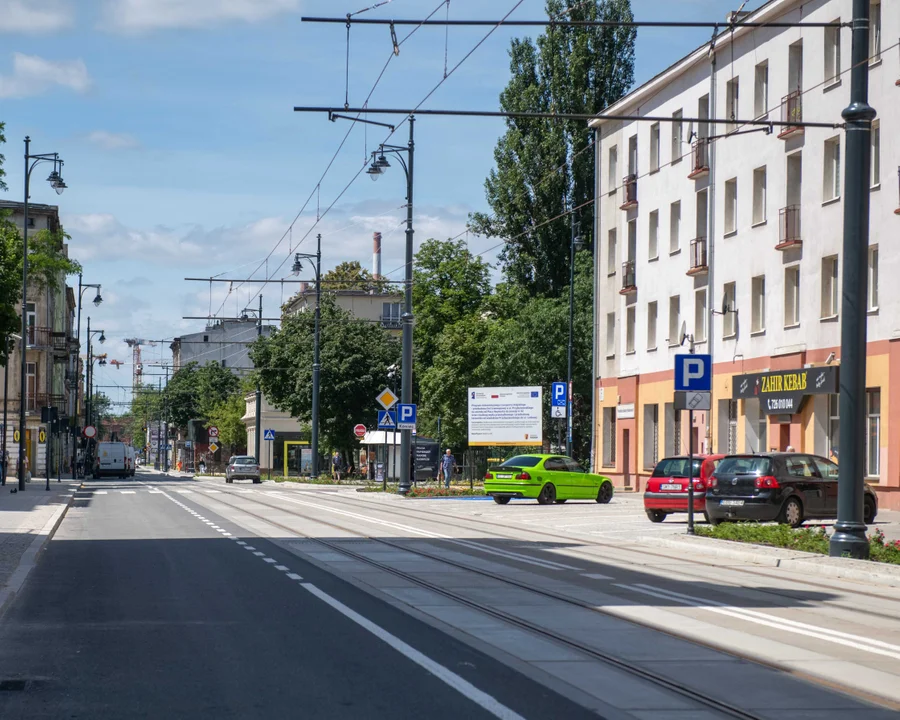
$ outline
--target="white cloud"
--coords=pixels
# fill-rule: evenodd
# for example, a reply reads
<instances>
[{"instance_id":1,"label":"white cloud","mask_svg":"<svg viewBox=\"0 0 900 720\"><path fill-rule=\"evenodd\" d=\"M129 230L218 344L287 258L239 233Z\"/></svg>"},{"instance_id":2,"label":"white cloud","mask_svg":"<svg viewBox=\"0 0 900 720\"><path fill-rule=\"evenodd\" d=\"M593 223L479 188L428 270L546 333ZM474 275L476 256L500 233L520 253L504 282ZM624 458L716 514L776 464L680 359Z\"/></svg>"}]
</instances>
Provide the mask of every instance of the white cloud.
<instances>
[{"instance_id":1,"label":"white cloud","mask_svg":"<svg viewBox=\"0 0 900 720\"><path fill-rule=\"evenodd\" d=\"M14 53L12 74L0 76L0 98L20 98L39 95L55 86L61 86L80 93L86 92L92 84L83 60L59 61L51 61L37 56Z\"/></svg>"},{"instance_id":2,"label":"white cloud","mask_svg":"<svg viewBox=\"0 0 900 720\"><path fill-rule=\"evenodd\" d=\"M292 12L299 10L300 0L106 0L104 8L104 25L116 31L137 32L174 28L203 28L212 24L231 21L250 22L259 22L283 13Z\"/></svg>"},{"instance_id":3,"label":"white cloud","mask_svg":"<svg viewBox=\"0 0 900 720\"><path fill-rule=\"evenodd\" d=\"M116 150L131 149L139 147L140 143L131 135L124 133L116 133L100 130L89 133L87 137L88 141L106 150Z\"/></svg>"},{"instance_id":4,"label":"white cloud","mask_svg":"<svg viewBox=\"0 0 900 720\"><path fill-rule=\"evenodd\" d=\"M56 31L71 25L73 20L72 9L58 0L0 0L0 32L11 33L42 33Z\"/></svg>"}]
</instances>

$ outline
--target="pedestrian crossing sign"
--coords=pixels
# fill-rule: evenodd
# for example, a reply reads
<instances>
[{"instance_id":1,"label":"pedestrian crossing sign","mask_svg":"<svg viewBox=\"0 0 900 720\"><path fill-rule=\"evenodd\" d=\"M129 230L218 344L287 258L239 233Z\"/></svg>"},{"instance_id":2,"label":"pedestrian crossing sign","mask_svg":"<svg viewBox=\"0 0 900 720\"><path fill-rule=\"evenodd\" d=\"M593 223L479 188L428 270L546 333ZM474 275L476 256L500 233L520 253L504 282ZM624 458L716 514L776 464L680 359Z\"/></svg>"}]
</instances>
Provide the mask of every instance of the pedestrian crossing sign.
<instances>
[{"instance_id":1,"label":"pedestrian crossing sign","mask_svg":"<svg viewBox=\"0 0 900 720\"><path fill-rule=\"evenodd\" d=\"M397 430L396 413L388 411L378 411L378 429L383 430Z\"/></svg>"},{"instance_id":2,"label":"pedestrian crossing sign","mask_svg":"<svg viewBox=\"0 0 900 720\"><path fill-rule=\"evenodd\" d=\"M275 441L275 433L274 429L264 429L264 441Z\"/></svg>"}]
</instances>

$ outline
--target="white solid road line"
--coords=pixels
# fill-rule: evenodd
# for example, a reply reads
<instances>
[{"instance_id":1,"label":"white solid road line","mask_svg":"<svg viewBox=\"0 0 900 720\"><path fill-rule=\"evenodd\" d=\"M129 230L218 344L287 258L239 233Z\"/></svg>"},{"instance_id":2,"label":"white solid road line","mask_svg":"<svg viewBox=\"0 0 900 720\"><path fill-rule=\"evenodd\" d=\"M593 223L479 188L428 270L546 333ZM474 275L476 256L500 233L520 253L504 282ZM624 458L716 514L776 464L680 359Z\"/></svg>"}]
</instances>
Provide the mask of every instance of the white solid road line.
<instances>
[{"instance_id":1,"label":"white solid road line","mask_svg":"<svg viewBox=\"0 0 900 720\"><path fill-rule=\"evenodd\" d=\"M135 494L135 491L131 490L119 490L120 494Z\"/></svg>"},{"instance_id":2,"label":"white solid road line","mask_svg":"<svg viewBox=\"0 0 900 720\"><path fill-rule=\"evenodd\" d=\"M610 576L597 573L581 573L581 576L584 577L597 580L610 580L613 578Z\"/></svg>"},{"instance_id":3,"label":"white solid road line","mask_svg":"<svg viewBox=\"0 0 900 720\"><path fill-rule=\"evenodd\" d=\"M803 623L760 612L716 602L706 599L683 594L648 585L640 584L633 585L617 584L618 587L676 602L684 605L772 628L785 632L789 632L900 660L900 646L895 645L872 639Z\"/></svg>"},{"instance_id":4,"label":"white solid road line","mask_svg":"<svg viewBox=\"0 0 900 720\"><path fill-rule=\"evenodd\" d=\"M436 662L398 638L310 583L300 583L306 590L378 638L444 683L494 716L503 720L525 720L522 716L479 689L460 676Z\"/></svg>"}]
</instances>

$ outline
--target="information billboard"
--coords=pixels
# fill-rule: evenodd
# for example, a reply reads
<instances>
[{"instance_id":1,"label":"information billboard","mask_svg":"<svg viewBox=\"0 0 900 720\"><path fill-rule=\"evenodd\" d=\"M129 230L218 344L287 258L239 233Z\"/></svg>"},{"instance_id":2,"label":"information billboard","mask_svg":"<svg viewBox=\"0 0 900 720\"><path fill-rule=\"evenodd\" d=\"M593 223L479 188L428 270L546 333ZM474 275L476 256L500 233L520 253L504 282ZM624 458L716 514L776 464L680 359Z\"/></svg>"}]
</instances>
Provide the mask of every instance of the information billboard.
<instances>
[{"instance_id":1,"label":"information billboard","mask_svg":"<svg viewBox=\"0 0 900 720\"><path fill-rule=\"evenodd\" d=\"M468 438L470 446L542 446L542 387L528 387L468 388Z\"/></svg>"}]
</instances>

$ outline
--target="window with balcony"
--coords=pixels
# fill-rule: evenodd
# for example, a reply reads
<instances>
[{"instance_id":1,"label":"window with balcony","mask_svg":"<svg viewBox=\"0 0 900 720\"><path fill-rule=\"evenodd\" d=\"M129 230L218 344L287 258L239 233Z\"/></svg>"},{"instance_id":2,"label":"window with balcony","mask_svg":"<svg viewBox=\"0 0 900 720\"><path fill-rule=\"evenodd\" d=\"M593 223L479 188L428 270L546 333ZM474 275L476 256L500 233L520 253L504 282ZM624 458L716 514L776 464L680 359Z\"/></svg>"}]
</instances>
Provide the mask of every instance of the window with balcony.
<instances>
[{"instance_id":1,"label":"window with balcony","mask_svg":"<svg viewBox=\"0 0 900 720\"><path fill-rule=\"evenodd\" d=\"M649 241L648 245L649 251L649 259L652 260L658 259L659 253L658 245L659 246L658 236L659 234L659 212L655 210L649 214Z\"/></svg>"},{"instance_id":2,"label":"window with balcony","mask_svg":"<svg viewBox=\"0 0 900 720\"><path fill-rule=\"evenodd\" d=\"M868 286L867 290L868 300L868 311L877 311L879 306L879 290L878 286L879 282L878 267L879 253L879 249L878 245L874 245L869 248L868 257Z\"/></svg>"},{"instance_id":3,"label":"window with balcony","mask_svg":"<svg viewBox=\"0 0 900 720\"><path fill-rule=\"evenodd\" d=\"M838 288L838 256L831 256L822 259L821 274L821 319L829 319L837 317L839 305Z\"/></svg>"},{"instance_id":4,"label":"window with balcony","mask_svg":"<svg viewBox=\"0 0 900 720\"><path fill-rule=\"evenodd\" d=\"M637 247L637 219L632 219L628 224L628 235L627 258L623 265L623 273L621 294L627 294L633 292L636 288L635 266Z\"/></svg>"},{"instance_id":5,"label":"window with balcony","mask_svg":"<svg viewBox=\"0 0 900 720\"><path fill-rule=\"evenodd\" d=\"M708 242L706 237L697 237L691 240L690 249L690 268L687 274L691 276L708 274Z\"/></svg>"},{"instance_id":6,"label":"window with balcony","mask_svg":"<svg viewBox=\"0 0 900 720\"><path fill-rule=\"evenodd\" d=\"M660 169L660 127L659 123L654 123L650 129L650 171L654 172Z\"/></svg>"},{"instance_id":7,"label":"window with balcony","mask_svg":"<svg viewBox=\"0 0 900 720\"><path fill-rule=\"evenodd\" d=\"M725 182L725 235L733 234L737 232L737 179L734 178Z\"/></svg>"},{"instance_id":8,"label":"window with balcony","mask_svg":"<svg viewBox=\"0 0 900 720\"><path fill-rule=\"evenodd\" d=\"M766 61L757 65L755 69L754 108L754 117L760 118L766 115L769 109L769 71L768 62Z\"/></svg>"},{"instance_id":9,"label":"window with balcony","mask_svg":"<svg viewBox=\"0 0 900 720\"><path fill-rule=\"evenodd\" d=\"M617 229L613 228L608 231L607 259L608 271L608 276L613 276L616 274L618 265L617 234Z\"/></svg>"},{"instance_id":10,"label":"window with balcony","mask_svg":"<svg viewBox=\"0 0 900 720\"><path fill-rule=\"evenodd\" d=\"M795 265L784 269L784 327L787 328L798 326L800 322L800 267Z\"/></svg>"},{"instance_id":11,"label":"window with balcony","mask_svg":"<svg viewBox=\"0 0 900 720\"><path fill-rule=\"evenodd\" d=\"M872 124L871 137L871 188L879 187L881 183L880 168L880 123L876 121Z\"/></svg>"},{"instance_id":12,"label":"window with balcony","mask_svg":"<svg viewBox=\"0 0 900 720\"><path fill-rule=\"evenodd\" d=\"M669 323L668 341L669 347L676 347L679 343L679 339L681 319L680 312L680 296L673 296L669 298Z\"/></svg>"},{"instance_id":13,"label":"window with balcony","mask_svg":"<svg viewBox=\"0 0 900 720\"><path fill-rule=\"evenodd\" d=\"M626 354L635 354L635 325L636 321L635 308L629 306L626 310Z\"/></svg>"},{"instance_id":14,"label":"window with balcony","mask_svg":"<svg viewBox=\"0 0 900 720\"><path fill-rule=\"evenodd\" d=\"M788 78L789 92L782 100L781 121L787 123L803 121L803 44L801 40L789 46ZM788 125L781 128L778 138L785 138L804 133L802 127Z\"/></svg>"},{"instance_id":15,"label":"window with balcony","mask_svg":"<svg viewBox=\"0 0 900 720\"><path fill-rule=\"evenodd\" d=\"M765 331L766 327L766 289L765 276L752 277L751 290L751 333L761 333Z\"/></svg>"},{"instance_id":16,"label":"window with balcony","mask_svg":"<svg viewBox=\"0 0 900 720\"><path fill-rule=\"evenodd\" d=\"M775 249L784 250L798 246L802 243L801 210L802 188L802 152L797 152L787 157L786 199L786 206L782 208L779 214L779 243Z\"/></svg>"},{"instance_id":17,"label":"window with balcony","mask_svg":"<svg viewBox=\"0 0 900 720\"><path fill-rule=\"evenodd\" d=\"M723 338L732 338L736 336L736 283L732 282L724 284L724 297L725 313L723 317Z\"/></svg>"},{"instance_id":18,"label":"window with balcony","mask_svg":"<svg viewBox=\"0 0 900 720\"><path fill-rule=\"evenodd\" d=\"M615 354L615 313L613 312L607 314L606 323L606 352L607 358L612 358Z\"/></svg>"},{"instance_id":19,"label":"window with balcony","mask_svg":"<svg viewBox=\"0 0 900 720\"><path fill-rule=\"evenodd\" d=\"M695 291L694 341L698 343L705 342L707 338L708 304L708 296L706 287Z\"/></svg>"},{"instance_id":20,"label":"window with balcony","mask_svg":"<svg viewBox=\"0 0 900 720\"><path fill-rule=\"evenodd\" d=\"M653 351L657 349L657 329L658 303L654 301L647 304L647 347L648 351Z\"/></svg>"},{"instance_id":21,"label":"window with balcony","mask_svg":"<svg viewBox=\"0 0 900 720\"><path fill-rule=\"evenodd\" d=\"M608 193L613 194L616 192L619 180L618 159L618 155L617 146L611 146L608 151Z\"/></svg>"},{"instance_id":22,"label":"window with balcony","mask_svg":"<svg viewBox=\"0 0 900 720\"><path fill-rule=\"evenodd\" d=\"M699 137L692 142L692 170L687 178L695 180L707 176L709 172L709 139Z\"/></svg>"},{"instance_id":23,"label":"window with balcony","mask_svg":"<svg viewBox=\"0 0 900 720\"><path fill-rule=\"evenodd\" d=\"M671 126L671 163L674 164L680 162L682 153L683 131L683 110L678 110L672 114L673 119Z\"/></svg>"},{"instance_id":24,"label":"window with balcony","mask_svg":"<svg viewBox=\"0 0 900 720\"><path fill-rule=\"evenodd\" d=\"M869 39L870 44L869 53L869 60L870 64L875 64L881 61L882 41L882 23L881 0L872 0L870 4Z\"/></svg>"},{"instance_id":25,"label":"window with balcony","mask_svg":"<svg viewBox=\"0 0 900 720\"><path fill-rule=\"evenodd\" d=\"M681 212L681 201L675 201L670 206L670 240L669 251L671 255L680 251L680 234Z\"/></svg>"},{"instance_id":26,"label":"window with balcony","mask_svg":"<svg viewBox=\"0 0 900 720\"><path fill-rule=\"evenodd\" d=\"M638 159L637 140L637 134L629 138L628 159L628 174L623 180L623 202L619 209L628 210L637 207L638 203L637 188Z\"/></svg>"},{"instance_id":27,"label":"window with balcony","mask_svg":"<svg viewBox=\"0 0 900 720\"><path fill-rule=\"evenodd\" d=\"M824 78L826 87L835 83L840 80L841 64L841 35L840 18L833 21L837 24L833 27L827 27L824 31Z\"/></svg>"},{"instance_id":28,"label":"window with balcony","mask_svg":"<svg viewBox=\"0 0 900 720\"><path fill-rule=\"evenodd\" d=\"M839 199L841 195L841 157L840 136L835 137L825 141L824 152L823 200L826 202Z\"/></svg>"},{"instance_id":29,"label":"window with balcony","mask_svg":"<svg viewBox=\"0 0 900 720\"><path fill-rule=\"evenodd\" d=\"M753 225L758 225L766 222L767 218L767 170L765 166L754 170L753 175Z\"/></svg>"},{"instance_id":30,"label":"window with balcony","mask_svg":"<svg viewBox=\"0 0 900 720\"><path fill-rule=\"evenodd\" d=\"M734 132L737 128L735 121L739 115L739 78L735 77L726 83L726 116L731 122L726 125L726 132Z\"/></svg>"}]
</instances>

